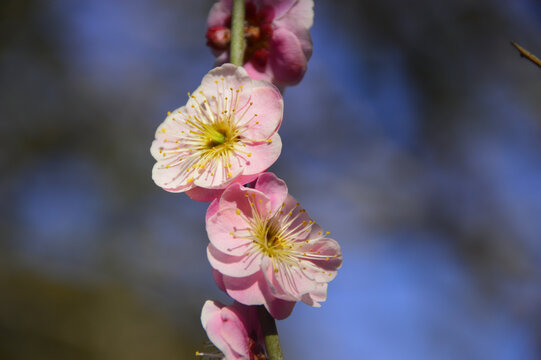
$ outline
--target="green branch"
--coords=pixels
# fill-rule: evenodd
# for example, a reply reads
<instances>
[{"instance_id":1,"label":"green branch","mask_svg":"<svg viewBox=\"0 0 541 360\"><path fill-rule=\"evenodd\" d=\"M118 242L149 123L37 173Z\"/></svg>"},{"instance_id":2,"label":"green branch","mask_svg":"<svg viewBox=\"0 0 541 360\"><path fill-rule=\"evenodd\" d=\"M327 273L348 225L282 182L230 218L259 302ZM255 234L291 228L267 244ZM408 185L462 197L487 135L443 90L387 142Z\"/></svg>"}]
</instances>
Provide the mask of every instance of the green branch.
<instances>
[{"instance_id":1,"label":"green branch","mask_svg":"<svg viewBox=\"0 0 541 360\"><path fill-rule=\"evenodd\" d=\"M282 351L274 318L267 311L264 306L260 305L258 308L258 315L259 319L262 329L268 357L268 360L284 360L284 357Z\"/></svg>"},{"instance_id":2,"label":"green branch","mask_svg":"<svg viewBox=\"0 0 541 360\"><path fill-rule=\"evenodd\" d=\"M244 52L245 46L244 31L245 9L245 0L234 0L231 21L232 21L231 32L230 62L235 65L239 66L243 65Z\"/></svg>"}]
</instances>

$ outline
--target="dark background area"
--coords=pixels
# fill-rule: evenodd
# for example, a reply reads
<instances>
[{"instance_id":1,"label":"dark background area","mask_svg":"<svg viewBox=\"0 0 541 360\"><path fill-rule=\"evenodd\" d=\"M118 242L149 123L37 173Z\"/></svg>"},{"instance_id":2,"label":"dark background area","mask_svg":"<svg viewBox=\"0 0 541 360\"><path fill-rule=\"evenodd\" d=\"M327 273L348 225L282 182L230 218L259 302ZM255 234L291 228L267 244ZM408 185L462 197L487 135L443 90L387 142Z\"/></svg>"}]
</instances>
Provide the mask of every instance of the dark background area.
<instances>
[{"instance_id":1,"label":"dark background area","mask_svg":"<svg viewBox=\"0 0 541 360\"><path fill-rule=\"evenodd\" d=\"M287 359L336 359L540 359L541 350L541 69L524 59L509 45L512 39L541 57L541 3L532 0L366 1L315 1L314 53L303 83L284 92L285 116L281 130L283 154L271 170L287 181L290 191L308 211L343 246L344 266L329 288L328 301L318 310L299 303L290 318L277 323ZM206 299L230 302L215 286L205 254L207 239L204 227L205 204L192 202L184 194L170 194L152 184L150 146L156 128L169 110L182 106L214 62L205 42L205 20L213 1L133 0L8 0L0 2L0 167L0 359L192 359L196 350L204 350L206 338L198 317Z\"/></svg>"}]
</instances>

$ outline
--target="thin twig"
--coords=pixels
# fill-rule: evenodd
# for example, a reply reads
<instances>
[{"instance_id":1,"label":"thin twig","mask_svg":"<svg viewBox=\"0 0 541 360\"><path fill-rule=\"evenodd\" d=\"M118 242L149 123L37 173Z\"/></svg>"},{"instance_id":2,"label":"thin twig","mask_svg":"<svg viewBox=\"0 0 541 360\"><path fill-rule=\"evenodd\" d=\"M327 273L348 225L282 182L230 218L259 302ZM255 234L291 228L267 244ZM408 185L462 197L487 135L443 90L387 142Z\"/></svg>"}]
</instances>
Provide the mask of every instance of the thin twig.
<instances>
[{"instance_id":1,"label":"thin twig","mask_svg":"<svg viewBox=\"0 0 541 360\"><path fill-rule=\"evenodd\" d=\"M519 52L521 57L524 57L529 60L536 65L540 67L541 67L541 60L533 54L528 51L516 43L512 41L511 43Z\"/></svg>"}]
</instances>

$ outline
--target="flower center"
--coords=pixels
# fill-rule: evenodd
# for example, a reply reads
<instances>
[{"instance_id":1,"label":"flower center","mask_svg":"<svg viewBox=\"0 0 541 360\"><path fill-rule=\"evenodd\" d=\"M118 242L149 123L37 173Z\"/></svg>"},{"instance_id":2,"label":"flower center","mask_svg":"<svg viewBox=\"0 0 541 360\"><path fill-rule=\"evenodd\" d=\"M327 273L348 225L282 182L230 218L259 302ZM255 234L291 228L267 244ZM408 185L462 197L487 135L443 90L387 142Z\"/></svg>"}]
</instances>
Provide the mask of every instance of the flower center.
<instances>
[{"instance_id":1,"label":"flower center","mask_svg":"<svg viewBox=\"0 0 541 360\"><path fill-rule=\"evenodd\" d=\"M261 252L270 257L280 258L286 256L288 252L292 247L292 241L286 234L286 230L280 223L279 219L276 217L272 217L268 219L257 217L252 228L252 232L255 243Z\"/></svg>"}]
</instances>

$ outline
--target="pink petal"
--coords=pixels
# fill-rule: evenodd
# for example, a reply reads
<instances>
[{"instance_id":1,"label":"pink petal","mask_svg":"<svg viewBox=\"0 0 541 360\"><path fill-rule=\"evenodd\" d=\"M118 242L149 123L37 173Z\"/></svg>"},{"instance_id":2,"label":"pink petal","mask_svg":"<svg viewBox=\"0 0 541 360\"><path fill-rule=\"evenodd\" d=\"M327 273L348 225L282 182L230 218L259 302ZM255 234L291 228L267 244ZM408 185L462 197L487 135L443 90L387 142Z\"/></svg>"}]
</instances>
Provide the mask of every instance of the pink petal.
<instances>
[{"instance_id":1,"label":"pink petal","mask_svg":"<svg viewBox=\"0 0 541 360\"><path fill-rule=\"evenodd\" d=\"M234 233L240 229L246 229L248 225L239 214L237 214L236 209L230 208L219 211L209 218L206 224L207 233L212 244L223 253L233 256L239 256L243 255L252 243L251 240L237 238Z\"/></svg>"},{"instance_id":2,"label":"pink petal","mask_svg":"<svg viewBox=\"0 0 541 360\"><path fill-rule=\"evenodd\" d=\"M289 266L277 261L277 267L274 269L272 262L263 260L262 263L262 271L269 285L275 292L275 296L276 296L284 300L297 301L301 300L302 296L317 289L318 283L304 275L300 267L296 265Z\"/></svg>"},{"instance_id":3,"label":"pink petal","mask_svg":"<svg viewBox=\"0 0 541 360\"><path fill-rule=\"evenodd\" d=\"M244 132L243 137L253 141L263 141L268 139L277 131L281 124L283 113L283 101L279 90L266 81L253 81L253 89L249 101L252 105L247 108L242 120L241 124L245 125L248 129Z\"/></svg>"},{"instance_id":4,"label":"pink petal","mask_svg":"<svg viewBox=\"0 0 541 360\"><path fill-rule=\"evenodd\" d=\"M271 55L269 59L276 81L289 85L297 84L302 79L307 67L307 60L299 40L292 32L284 28L277 28L274 32L271 42Z\"/></svg>"},{"instance_id":5,"label":"pink petal","mask_svg":"<svg viewBox=\"0 0 541 360\"><path fill-rule=\"evenodd\" d=\"M251 78L255 80L259 80L272 81L272 70L270 69L270 65L267 64L266 68L263 72L259 68L259 66L257 66L251 61L247 61L243 66Z\"/></svg>"},{"instance_id":6,"label":"pink petal","mask_svg":"<svg viewBox=\"0 0 541 360\"><path fill-rule=\"evenodd\" d=\"M241 214L246 217L252 217L254 209L261 215L270 213L270 200L261 192L257 190L240 186L240 185L236 183L231 185L225 190L220 199L220 209L228 209L226 208L237 209L240 211L239 218ZM247 229L249 225L245 224L243 228Z\"/></svg>"},{"instance_id":7,"label":"pink petal","mask_svg":"<svg viewBox=\"0 0 541 360\"><path fill-rule=\"evenodd\" d=\"M222 325L221 330L221 335L230 348L239 355L249 358L249 336L243 322L239 317L235 310L228 307L221 310Z\"/></svg>"},{"instance_id":8,"label":"pink petal","mask_svg":"<svg viewBox=\"0 0 541 360\"><path fill-rule=\"evenodd\" d=\"M240 278L238 277L232 277L224 275L222 277L223 283L226 290L227 294L240 303L247 305L260 305L266 303L266 299L263 293L266 289L266 282L261 272L257 272L249 276Z\"/></svg>"},{"instance_id":9,"label":"pink petal","mask_svg":"<svg viewBox=\"0 0 541 360\"><path fill-rule=\"evenodd\" d=\"M234 358L236 354L233 354L224 338L222 334L223 321L220 312L219 312L207 317L206 322L204 326L206 332L209 339L219 350L223 352L227 359Z\"/></svg>"},{"instance_id":10,"label":"pink petal","mask_svg":"<svg viewBox=\"0 0 541 360\"><path fill-rule=\"evenodd\" d=\"M320 302L324 302L326 300L327 296L327 292L328 284L326 283L319 283L317 289L314 291L310 293L303 295L301 299L304 303L310 306L317 307L321 307L321 306Z\"/></svg>"},{"instance_id":11,"label":"pink petal","mask_svg":"<svg viewBox=\"0 0 541 360\"><path fill-rule=\"evenodd\" d=\"M270 138L270 142L267 141L258 143L247 143L243 150L251 154L250 161L246 166L244 170L244 174L252 174L257 175L263 172L271 166L279 157L282 147L281 139L277 132Z\"/></svg>"},{"instance_id":12,"label":"pink petal","mask_svg":"<svg viewBox=\"0 0 541 360\"><path fill-rule=\"evenodd\" d=\"M323 238L315 241L313 240L299 251L306 251L313 250L310 251L322 257L320 260L309 260L309 262L313 263L315 267L318 271L314 272L315 279L320 282L328 282L332 280L336 277L337 271L342 265L342 253L339 245L335 240L328 238Z\"/></svg>"},{"instance_id":13,"label":"pink petal","mask_svg":"<svg viewBox=\"0 0 541 360\"><path fill-rule=\"evenodd\" d=\"M202 326L206 329L209 319L219 313L221 309L225 306L219 302L210 300L207 300L204 305L202 311L201 316L201 320Z\"/></svg>"},{"instance_id":14,"label":"pink petal","mask_svg":"<svg viewBox=\"0 0 541 360\"><path fill-rule=\"evenodd\" d=\"M241 84L243 87L243 92L248 93L253 89L252 80L244 68L227 63L219 67L213 69L203 77L201 84L194 92L195 95L201 91L208 94L216 94L217 89L222 93L229 93L231 87L235 90L240 88ZM190 108L191 104L189 101L187 107ZM216 83L218 80L218 86Z\"/></svg>"},{"instance_id":15,"label":"pink petal","mask_svg":"<svg viewBox=\"0 0 541 360\"><path fill-rule=\"evenodd\" d=\"M172 192L181 192L186 191L194 187L193 182L188 181L190 175L185 171L180 171L175 167L167 168L163 167L163 163L159 162L154 164L152 171L152 178L154 182L165 190ZM193 164L193 160L186 165L181 168L184 170L187 165L191 166Z\"/></svg>"},{"instance_id":16,"label":"pink petal","mask_svg":"<svg viewBox=\"0 0 541 360\"><path fill-rule=\"evenodd\" d=\"M260 6L267 6L271 7L274 11L274 19L277 19L283 16L290 10L293 5L297 0L259 0Z\"/></svg>"},{"instance_id":17,"label":"pink petal","mask_svg":"<svg viewBox=\"0 0 541 360\"><path fill-rule=\"evenodd\" d=\"M244 277L249 276L260 270L261 254L255 254L251 256L230 256L220 251L210 243L207 248L207 256L212 268L218 271L224 275L235 277Z\"/></svg>"},{"instance_id":18,"label":"pink petal","mask_svg":"<svg viewBox=\"0 0 541 360\"><path fill-rule=\"evenodd\" d=\"M206 222L212 216L219 210L219 199L217 198L212 201L207 209L205 220Z\"/></svg>"},{"instance_id":19,"label":"pink petal","mask_svg":"<svg viewBox=\"0 0 541 360\"><path fill-rule=\"evenodd\" d=\"M291 313L296 303L297 302L285 301L277 298L271 293L261 272L258 272L246 278L239 278L224 276L222 277L224 286L228 295L240 303L247 305L264 305L273 317L280 320L288 317Z\"/></svg>"},{"instance_id":20,"label":"pink petal","mask_svg":"<svg viewBox=\"0 0 541 360\"><path fill-rule=\"evenodd\" d=\"M288 317L291 313L297 301L288 301L277 298L273 295L267 287L262 286L262 292L265 297L265 303L263 304L270 314L274 318L278 320L282 320Z\"/></svg>"},{"instance_id":21,"label":"pink petal","mask_svg":"<svg viewBox=\"0 0 541 360\"><path fill-rule=\"evenodd\" d=\"M207 21L207 27L210 28L216 26L222 26L226 25L226 20L231 16L232 10L232 0L223 0L214 4L211 9Z\"/></svg>"},{"instance_id":22,"label":"pink petal","mask_svg":"<svg viewBox=\"0 0 541 360\"><path fill-rule=\"evenodd\" d=\"M313 8L314 4L313 0L298 0L285 12L278 12L274 20L274 24L278 26L282 25L285 20L289 23L293 23L297 26L307 29L311 28L313 24L314 12ZM275 2L272 0L267 0L271 2Z\"/></svg>"},{"instance_id":23,"label":"pink petal","mask_svg":"<svg viewBox=\"0 0 541 360\"><path fill-rule=\"evenodd\" d=\"M270 199L271 203L271 212L275 212L285 201L287 197L288 193L288 189L286 184L283 180L278 178L274 173L264 173L258 178L254 188L260 191L266 195Z\"/></svg>"},{"instance_id":24,"label":"pink petal","mask_svg":"<svg viewBox=\"0 0 541 360\"><path fill-rule=\"evenodd\" d=\"M224 190L222 189L207 189L196 186L186 192L187 195L193 200L201 202L210 202L220 197Z\"/></svg>"},{"instance_id":25,"label":"pink petal","mask_svg":"<svg viewBox=\"0 0 541 360\"><path fill-rule=\"evenodd\" d=\"M227 165L221 162L212 161L195 177L194 184L196 186L212 189L223 189L227 184L232 182L240 175L241 175L246 165L244 160L232 153L229 157ZM210 165L212 164L216 164L216 166Z\"/></svg>"}]
</instances>

